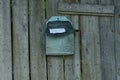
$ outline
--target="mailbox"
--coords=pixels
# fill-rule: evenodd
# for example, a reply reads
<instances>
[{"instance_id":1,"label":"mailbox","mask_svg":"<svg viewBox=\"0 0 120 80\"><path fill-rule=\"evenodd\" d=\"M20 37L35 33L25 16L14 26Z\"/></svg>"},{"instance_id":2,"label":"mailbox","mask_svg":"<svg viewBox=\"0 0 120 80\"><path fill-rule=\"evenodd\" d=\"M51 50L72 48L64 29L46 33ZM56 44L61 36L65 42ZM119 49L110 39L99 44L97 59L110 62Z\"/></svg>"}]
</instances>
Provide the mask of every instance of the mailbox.
<instances>
[{"instance_id":1,"label":"mailbox","mask_svg":"<svg viewBox=\"0 0 120 80\"><path fill-rule=\"evenodd\" d=\"M50 18L46 23L46 32L45 30L46 34L46 55L73 55L74 53L74 29L72 25L71 21L64 16L54 16Z\"/></svg>"}]
</instances>

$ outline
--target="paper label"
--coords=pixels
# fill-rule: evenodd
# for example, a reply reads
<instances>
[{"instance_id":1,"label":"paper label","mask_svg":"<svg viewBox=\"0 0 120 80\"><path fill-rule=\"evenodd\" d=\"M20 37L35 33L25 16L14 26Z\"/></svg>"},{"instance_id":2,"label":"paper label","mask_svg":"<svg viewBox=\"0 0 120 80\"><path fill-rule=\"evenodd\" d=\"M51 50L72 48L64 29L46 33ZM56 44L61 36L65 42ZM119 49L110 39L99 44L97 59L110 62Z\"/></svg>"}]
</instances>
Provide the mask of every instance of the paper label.
<instances>
[{"instance_id":1,"label":"paper label","mask_svg":"<svg viewBox=\"0 0 120 80\"><path fill-rule=\"evenodd\" d=\"M58 33L65 33L66 32L65 28L56 28L54 29L48 29L51 31L49 32L55 34Z\"/></svg>"}]
</instances>

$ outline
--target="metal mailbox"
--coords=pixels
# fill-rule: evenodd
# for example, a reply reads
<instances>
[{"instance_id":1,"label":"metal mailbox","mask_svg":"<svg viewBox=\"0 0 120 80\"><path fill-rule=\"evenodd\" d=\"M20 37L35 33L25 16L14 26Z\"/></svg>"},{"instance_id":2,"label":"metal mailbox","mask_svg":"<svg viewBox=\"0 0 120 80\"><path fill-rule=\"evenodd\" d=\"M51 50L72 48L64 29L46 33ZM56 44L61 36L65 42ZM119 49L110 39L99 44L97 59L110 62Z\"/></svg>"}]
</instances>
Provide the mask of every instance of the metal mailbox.
<instances>
[{"instance_id":1,"label":"metal mailbox","mask_svg":"<svg viewBox=\"0 0 120 80\"><path fill-rule=\"evenodd\" d=\"M70 55L74 54L74 31L71 21L69 20L64 16L54 16L50 18L46 23L46 55Z\"/></svg>"}]
</instances>

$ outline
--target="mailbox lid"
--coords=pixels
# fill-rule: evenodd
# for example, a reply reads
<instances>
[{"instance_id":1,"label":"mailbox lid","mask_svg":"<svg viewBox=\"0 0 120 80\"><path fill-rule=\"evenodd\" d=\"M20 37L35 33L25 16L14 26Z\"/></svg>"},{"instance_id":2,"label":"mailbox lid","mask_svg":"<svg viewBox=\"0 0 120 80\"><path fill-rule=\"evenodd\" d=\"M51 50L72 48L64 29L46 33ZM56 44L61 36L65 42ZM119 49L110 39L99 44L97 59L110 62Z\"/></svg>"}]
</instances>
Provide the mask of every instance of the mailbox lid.
<instances>
[{"instance_id":1,"label":"mailbox lid","mask_svg":"<svg viewBox=\"0 0 120 80\"><path fill-rule=\"evenodd\" d=\"M65 36L70 34L74 32L74 29L73 29L71 21L64 16L54 16L50 18L46 23L46 32L47 36L56 37ZM58 33L51 32L52 30L56 30L59 31ZM62 31L60 34L60 29L61 30L63 30L63 34Z\"/></svg>"},{"instance_id":2,"label":"mailbox lid","mask_svg":"<svg viewBox=\"0 0 120 80\"><path fill-rule=\"evenodd\" d=\"M46 23L47 26L48 22L59 21L67 21L72 22L64 16L52 16Z\"/></svg>"}]
</instances>

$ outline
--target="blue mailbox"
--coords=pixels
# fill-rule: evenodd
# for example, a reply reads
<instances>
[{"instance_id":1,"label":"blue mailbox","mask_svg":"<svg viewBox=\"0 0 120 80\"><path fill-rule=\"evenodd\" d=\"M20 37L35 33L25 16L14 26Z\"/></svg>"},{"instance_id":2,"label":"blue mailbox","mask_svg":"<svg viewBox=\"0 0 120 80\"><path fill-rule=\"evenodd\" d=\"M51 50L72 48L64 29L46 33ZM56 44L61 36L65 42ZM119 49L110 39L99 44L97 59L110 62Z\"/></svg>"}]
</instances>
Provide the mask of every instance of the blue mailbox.
<instances>
[{"instance_id":1,"label":"blue mailbox","mask_svg":"<svg viewBox=\"0 0 120 80\"><path fill-rule=\"evenodd\" d=\"M54 16L50 18L46 23L46 55L73 55L74 53L74 29L72 25L71 21L64 16Z\"/></svg>"}]
</instances>

